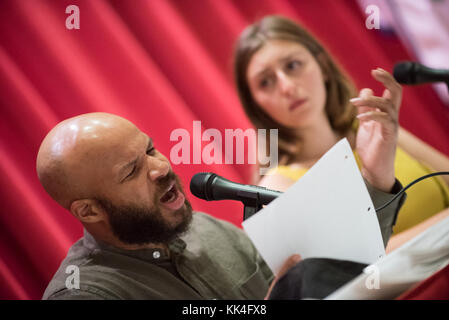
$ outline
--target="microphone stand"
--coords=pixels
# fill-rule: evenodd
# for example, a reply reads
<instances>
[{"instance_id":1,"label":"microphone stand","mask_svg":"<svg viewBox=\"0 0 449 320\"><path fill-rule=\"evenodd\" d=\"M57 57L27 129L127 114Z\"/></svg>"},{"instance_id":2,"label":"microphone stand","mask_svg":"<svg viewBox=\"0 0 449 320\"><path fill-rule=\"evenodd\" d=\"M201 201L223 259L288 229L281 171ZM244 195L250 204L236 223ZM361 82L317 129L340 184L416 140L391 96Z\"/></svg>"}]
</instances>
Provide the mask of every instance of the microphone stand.
<instances>
[{"instance_id":1,"label":"microphone stand","mask_svg":"<svg viewBox=\"0 0 449 320\"><path fill-rule=\"evenodd\" d=\"M240 191L239 194L241 194L247 200L243 201L244 206L244 209L243 220L245 220L250 217L257 212L262 209L262 205L260 201L259 193L251 193L243 191Z\"/></svg>"},{"instance_id":2,"label":"microphone stand","mask_svg":"<svg viewBox=\"0 0 449 320\"><path fill-rule=\"evenodd\" d=\"M245 220L250 217L257 212L262 209L262 205L257 204L255 205L244 205L244 213L243 220Z\"/></svg>"}]
</instances>

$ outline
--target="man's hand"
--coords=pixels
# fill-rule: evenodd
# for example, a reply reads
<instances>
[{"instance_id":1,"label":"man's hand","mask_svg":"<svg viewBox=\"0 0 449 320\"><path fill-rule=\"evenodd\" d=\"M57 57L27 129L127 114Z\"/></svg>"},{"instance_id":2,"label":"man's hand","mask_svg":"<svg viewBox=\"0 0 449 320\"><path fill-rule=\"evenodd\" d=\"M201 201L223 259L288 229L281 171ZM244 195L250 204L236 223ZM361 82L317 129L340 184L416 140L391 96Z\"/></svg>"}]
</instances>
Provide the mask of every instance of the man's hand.
<instances>
[{"instance_id":1,"label":"man's hand","mask_svg":"<svg viewBox=\"0 0 449 320\"><path fill-rule=\"evenodd\" d=\"M374 187L385 192L390 192L395 182L394 164L399 127L398 118L402 95L402 88L388 72L379 68L370 72L374 78L383 84L386 88L381 97L374 96L372 90L365 88L360 91L359 97L350 100L358 109L359 126L356 138L356 150L362 162L362 174L367 181Z\"/></svg>"},{"instance_id":2,"label":"man's hand","mask_svg":"<svg viewBox=\"0 0 449 320\"><path fill-rule=\"evenodd\" d=\"M289 270L298 263L300 262L301 258L301 256L297 254L293 254L295 255L292 255L285 261L280 270L273 281L272 282L265 297L265 300L268 300L269 297L273 288L277 282L282 276L286 274L288 270Z\"/></svg>"}]
</instances>

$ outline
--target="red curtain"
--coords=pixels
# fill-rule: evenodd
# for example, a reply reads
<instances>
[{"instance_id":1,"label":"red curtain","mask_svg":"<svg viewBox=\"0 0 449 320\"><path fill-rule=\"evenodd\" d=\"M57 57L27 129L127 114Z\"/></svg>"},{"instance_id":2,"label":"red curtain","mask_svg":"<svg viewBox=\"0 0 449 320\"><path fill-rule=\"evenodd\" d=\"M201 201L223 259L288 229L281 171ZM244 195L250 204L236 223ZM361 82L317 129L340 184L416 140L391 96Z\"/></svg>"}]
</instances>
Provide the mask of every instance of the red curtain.
<instances>
[{"instance_id":1,"label":"red curtain","mask_svg":"<svg viewBox=\"0 0 449 320\"><path fill-rule=\"evenodd\" d=\"M395 299L400 300L449 300L449 264L442 269L435 273L431 276L415 285Z\"/></svg>"},{"instance_id":2,"label":"red curtain","mask_svg":"<svg viewBox=\"0 0 449 320\"><path fill-rule=\"evenodd\" d=\"M1 0L0 5L0 168L2 173L0 195L2 207L0 215L0 299L39 299L71 244L82 236L82 227L69 213L57 205L42 189L35 173L35 160L40 143L48 131L61 120L87 112L102 111L118 114L130 120L154 139L156 147L168 157L175 142L170 140L170 133L176 128L184 128L192 134L192 121L200 119L203 129L216 128L224 135L224 129L251 128L240 106L232 80L232 50L234 41L246 25L267 14L282 14L301 22L320 38L354 79L359 87L372 87L378 93L383 88L370 77L370 70L379 66L391 71L395 61L413 59L394 36L365 28L365 15L354 1L234 0L152 0L114 1L88 0L53 1ZM448 111L429 86L405 88L400 124L444 153L449 154L448 130L449 126ZM249 183L251 165L191 165L183 164L172 166L182 179L194 208L240 225L243 209L240 204L229 201L207 203L190 195L188 188L191 177L199 171L211 171L238 182ZM66 7L74 4L80 8L80 30L68 30L65 25Z\"/></svg>"}]
</instances>

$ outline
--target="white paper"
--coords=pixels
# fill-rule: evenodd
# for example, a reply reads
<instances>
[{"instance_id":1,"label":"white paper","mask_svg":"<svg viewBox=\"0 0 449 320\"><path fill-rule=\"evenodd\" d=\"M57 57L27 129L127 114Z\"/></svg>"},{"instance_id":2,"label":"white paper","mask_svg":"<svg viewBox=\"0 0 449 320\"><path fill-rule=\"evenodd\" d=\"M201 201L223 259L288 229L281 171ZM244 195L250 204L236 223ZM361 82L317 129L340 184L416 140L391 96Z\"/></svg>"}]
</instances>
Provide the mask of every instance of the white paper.
<instances>
[{"instance_id":1,"label":"white paper","mask_svg":"<svg viewBox=\"0 0 449 320\"><path fill-rule=\"evenodd\" d=\"M449 261L449 217L446 218L428 229L373 264L365 268L363 273L336 291L326 298L330 300L336 299L392 299L396 298L414 285L424 280L448 265Z\"/></svg>"},{"instance_id":2,"label":"white paper","mask_svg":"<svg viewBox=\"0 0 449 320\"><path fill-rule=\"evenodd\" d=\"M370 264L385 255L382 237L374 206L359 170L350 146L347 140L343 139L332 148L300 179L283 194L257 213L242 223L244 229L258 250L273 272L277 274L280 268L289 256L293 254L300 254L303 259L313 257L340 259Z\"/></svg>"}]
</instances>

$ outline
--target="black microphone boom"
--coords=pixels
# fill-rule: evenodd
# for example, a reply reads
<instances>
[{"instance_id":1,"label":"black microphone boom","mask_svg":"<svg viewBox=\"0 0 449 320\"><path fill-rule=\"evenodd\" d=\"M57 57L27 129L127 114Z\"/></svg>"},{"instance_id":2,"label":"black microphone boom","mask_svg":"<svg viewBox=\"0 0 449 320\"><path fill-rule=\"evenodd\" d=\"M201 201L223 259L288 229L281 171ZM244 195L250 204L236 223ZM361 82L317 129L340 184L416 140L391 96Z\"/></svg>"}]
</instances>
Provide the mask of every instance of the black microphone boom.
<instances>
[{"instance_id":1,"label":"black microphone boom","mask_svg":"<svg viewBox=\"0 0 449 320\"><path fill-rule=\"evenodd\" d=\"M190 189L193 195L197 197L208 201L221 200L234 200L241 201L246 206L255 208L254 212L250 212L252 214L262 207L261 206L269 203L283 193L280 192L253 185L245 185L230 181L213 173L198 173L193 176L190 183ZM247 217L245 214L245 220Z\"/></svg>"},{"instance_id":2,"label":"black microphone boom","mask_svg":"<svg viewBox=\"0 0 449 320\"><path fill-rule=\"evenodd\" d=\"M409 61L405 61L398 63L394 66L393 75L397 82L402 84L413 85L435 82L444 82L449 85L449 70L443 69L434 69L430 68L418 63Z\"/></svg>"}]
</instances>

